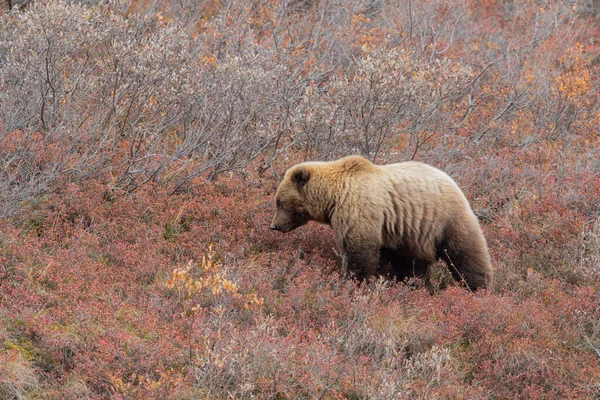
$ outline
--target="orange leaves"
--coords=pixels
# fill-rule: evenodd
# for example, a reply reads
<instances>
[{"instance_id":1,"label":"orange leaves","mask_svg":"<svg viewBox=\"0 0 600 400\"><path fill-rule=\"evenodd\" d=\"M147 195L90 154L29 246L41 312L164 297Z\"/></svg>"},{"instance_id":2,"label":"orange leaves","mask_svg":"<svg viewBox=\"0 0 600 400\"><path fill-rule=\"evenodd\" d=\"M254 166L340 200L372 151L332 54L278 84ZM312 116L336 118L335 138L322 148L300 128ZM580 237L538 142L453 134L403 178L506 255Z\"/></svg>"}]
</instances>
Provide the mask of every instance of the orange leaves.
<instances>
[{"instance_id":1,"label":"orange leaves","mask_svg":"<svg viewBox=\"0 0 600 400\"><path fill-rule=\"evenodd\" d=\"M385 36L385 31L373 24L372 19L359 12L358 14L353 14L350 21L351 21L352 36L356 38L356 47L362 47L364 51L370 46L377 46L381 45Z\"/></svg>"},{"instance_id":2,"label":"orange leaves","mask_svg":"<svg viewBox=\"0 0 600 400\"><path fill-rule=\"evenodd\" d=\"M201 61L203 64L204 65L208 67L208 66L212 66L215 64L216 60L214 56L211 56L205 55L201 57Z\"/></svg>"},{"instance_id":3,"label":"orange leaves","mask_svg":"<svg viewBox=\"0 0 600 400\"><path fill-rule=\"evenodd\" d=\"M587 95L591 88L591 77L589 61L584 56L583 51L583 47L580 43L576 43L574 48L571 48L564 57L558 59L564 65L564 69L560 76L556 77L556 82L559 92L572 101Z\"/></svg>"},{"instance_id":4,"label":"orange leaves","mask_svg":"<svg viewBox=\"0 0 600 400\"><path fill-rule=\"evenodd\" d=\"M125 379L116 375L110 374L110 380L114 391L122 395L133 396L136 398L163 398L168 397L173 390L182 383L182 379L183 371L176 371L172 368L164 372L158 371L150 376L134 373L129 376ZM158 374L158 378L153 376Z\"/></svg>"},{"instance_id":5,"label":"orange leaves","mask_svg":"<svg viewBox=\"0 0 600 400\"><path fill-rule=\"evenodd\" d=\"M197 268L191 259L184 268L177 268L172 271L171 278L166 282L166 286L171 289L176 289L181 300L191 300L195 303L191 307L191 311L196 313L208 306L215 306L219 296L229 296L235 299L243 302L243 308L248 309L262 305L264 300L253 293L246 295L241 294L238 285L228 278L221 262L215 258L215 252L211 243L206 254L203 255L201 264Z\"/></svg>"}]
</instances>

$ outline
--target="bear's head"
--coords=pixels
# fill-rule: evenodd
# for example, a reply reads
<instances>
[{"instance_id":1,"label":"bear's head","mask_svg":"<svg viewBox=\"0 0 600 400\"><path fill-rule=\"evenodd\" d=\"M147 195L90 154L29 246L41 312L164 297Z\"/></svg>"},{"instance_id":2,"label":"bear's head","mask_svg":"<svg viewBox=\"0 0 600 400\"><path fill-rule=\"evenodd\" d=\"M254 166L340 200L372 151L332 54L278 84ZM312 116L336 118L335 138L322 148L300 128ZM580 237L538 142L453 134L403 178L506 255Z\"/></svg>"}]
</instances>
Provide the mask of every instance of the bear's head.
<instances>
[{"instance_id":1,"label":"bear's head","mask_svg":"<svg viewBox=\"0 0 600 400\"><path fill-rule=\"evenodd\" d=\"M275 197L276 211L271 224L270 229L286 233L296 228L305 224L313 219L309 211L306 196L307 186L311 178L311 173L308 167L302 164L291 168L287 171L278 189Z\"/></svg>"},{"instance_id":2,"label":"bear's head","mask_svg":"<svg viewBox=\"0 0 600 400\"><path fill-rule=\"evenodd\" d=\"M350 181L362 174L374 171L376 167L368 160L360 156L347 156L337 161L321 162L305 162L291 167L286 173L277 191L275 198L276 212L269 228L285 233L305 224L310 221L316 221L321 223L330 224L340 194L347 196L348 189L351 185Z\"/></svg>"}]
</instances>

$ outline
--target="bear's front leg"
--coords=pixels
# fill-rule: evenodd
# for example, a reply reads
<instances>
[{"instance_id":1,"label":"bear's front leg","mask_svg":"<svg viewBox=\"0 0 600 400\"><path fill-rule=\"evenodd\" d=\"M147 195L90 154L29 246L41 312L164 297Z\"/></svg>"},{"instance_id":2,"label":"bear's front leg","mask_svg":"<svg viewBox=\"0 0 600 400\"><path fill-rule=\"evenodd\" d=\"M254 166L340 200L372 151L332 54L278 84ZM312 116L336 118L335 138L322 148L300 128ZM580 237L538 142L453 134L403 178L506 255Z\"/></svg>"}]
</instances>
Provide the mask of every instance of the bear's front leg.
<instances>
[{"instance_id":1,"label":"bear's front leg","mask_svg":"<svg viewBox=\"0 0 600 400\"><path fill-rule=\"evenodd\" d=\"M358 250L344 249L342 253L342 262L344 275L347 279L353 277L362 280L367 279L376 273L379 264L380 252L378 247L364 249Z\"/></svg>"}]
</instances>

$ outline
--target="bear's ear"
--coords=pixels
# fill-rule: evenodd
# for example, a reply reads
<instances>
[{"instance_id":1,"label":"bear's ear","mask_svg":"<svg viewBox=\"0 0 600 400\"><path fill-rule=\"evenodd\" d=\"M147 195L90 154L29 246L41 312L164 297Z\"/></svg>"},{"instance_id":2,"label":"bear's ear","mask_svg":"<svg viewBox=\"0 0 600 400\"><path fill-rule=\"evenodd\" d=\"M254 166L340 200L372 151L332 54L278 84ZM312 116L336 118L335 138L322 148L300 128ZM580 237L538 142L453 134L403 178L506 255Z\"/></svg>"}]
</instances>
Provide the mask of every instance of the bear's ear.
<instances>
[{"instance_id":1,"label":"bear's ear","mask_svg":"<svg viewBox=\"0 0 600 400\"><path fill-rule=\"evenodd\" d=\"M291 179L292 177L292 182L296 184L297 188L300 189L307 183L310 178L310 173L306 167L302 166L303 167L298 167L293 173Z\"/></svg>"}]
</instances>

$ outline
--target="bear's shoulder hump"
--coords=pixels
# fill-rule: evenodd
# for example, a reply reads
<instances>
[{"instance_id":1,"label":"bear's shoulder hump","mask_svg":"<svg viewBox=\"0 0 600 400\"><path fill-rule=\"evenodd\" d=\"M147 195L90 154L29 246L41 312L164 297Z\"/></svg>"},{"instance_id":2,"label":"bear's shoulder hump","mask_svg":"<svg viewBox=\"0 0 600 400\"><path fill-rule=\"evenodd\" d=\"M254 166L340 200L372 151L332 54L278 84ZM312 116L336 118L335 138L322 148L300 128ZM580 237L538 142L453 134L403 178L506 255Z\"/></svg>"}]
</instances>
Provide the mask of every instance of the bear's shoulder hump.
<instances>
[{"instance_id":1,"label":"bear's shoulder hump","mask_svg":"<svg viewBox=\"0 0 600 400\"><path fill-rule=\"evenodd\" d=\"M371 171L377 167L367 159L361 156L357 155L351 155L338 160L339 166L343 171L354 173L352 172Z\"/></svg>"}]
</instances>

